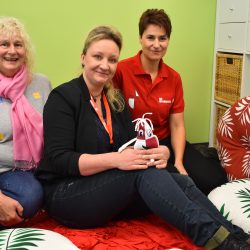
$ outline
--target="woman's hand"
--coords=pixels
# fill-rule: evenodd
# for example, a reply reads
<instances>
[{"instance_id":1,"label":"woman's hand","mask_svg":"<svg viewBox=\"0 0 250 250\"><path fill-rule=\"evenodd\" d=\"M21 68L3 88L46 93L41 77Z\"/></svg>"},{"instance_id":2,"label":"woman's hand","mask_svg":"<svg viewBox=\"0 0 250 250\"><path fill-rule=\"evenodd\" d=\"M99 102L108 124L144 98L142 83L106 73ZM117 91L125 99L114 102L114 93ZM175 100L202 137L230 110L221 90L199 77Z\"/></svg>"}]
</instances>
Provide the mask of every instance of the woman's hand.
<instances>
[{"instance_id":1,"label":"woman's hand","mask_svg":"<svg viewBox=\"0 0 250 250\"><path fill-rule=\"evenodd\" d=\"M147 154L146 150L141 150L130 148L126 148L126 149L122 151L123 152L117 154L117 157L120 159L117 159L117 168L121 170L133 170L144 169L148 168L148 159L146 158Z\"/></svg>"},{"instance_id":2,"label":"woman's hand","mask_svg":"<svg viewBox=\"0 0 250 250\"><path fill-rule=\"evenodd\" d=\"M184 166L183 163L179 162L181 163L175 163L175 167L176 167L180 174L184 175L188 175L187 171L186 171Z\"/></svg>"},{"instance_id":3,"label":"woman's hand","mask_svg":"<svg viewBox=\"0 0 250 250\"><path fill-rule=\"evenodd\" d=\"M23 212L23 208L18 201L15 200L7 196L0 192L0 225L7 227L17 224L23 221L24 219L21 217Z\"/></svg>"},{"instance_id":4,"label":"woman's hand","mask_svg":"<svg viewBox=\"0 0 250 250\"><path fill-rule=\"evenodd\" d=\"M147 160L147 165L150 166L155 166L155 167L160 169L161 168L166 168L168 160L170 156L170 152L168 148L169 147L163 146L165 145L161 145L157 148L155 148L144 150L146 151L146 155L142 156Z\"/></svg>"}]
</instances>

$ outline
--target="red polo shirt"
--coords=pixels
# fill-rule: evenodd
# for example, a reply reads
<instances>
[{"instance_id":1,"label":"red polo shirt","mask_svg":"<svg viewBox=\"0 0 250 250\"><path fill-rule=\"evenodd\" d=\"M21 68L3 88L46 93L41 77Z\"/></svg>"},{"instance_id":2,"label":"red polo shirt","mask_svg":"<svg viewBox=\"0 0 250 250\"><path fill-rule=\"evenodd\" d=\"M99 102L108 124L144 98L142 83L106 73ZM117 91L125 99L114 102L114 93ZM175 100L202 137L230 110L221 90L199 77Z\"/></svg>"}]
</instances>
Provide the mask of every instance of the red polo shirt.
<instances>
[{"instance_id":1,"label":"red polo shirt","mask_svg":"<svg viewBox=\"0 0 250 250\"><path fill-rule=\"evenodd\" d=\"M153 84L150 75L145 72L141 64L140 55L141 51L140 50L136 56L120 61L118 64L117 70L113 80L116 86L121 89L130 108L133 119L140 118L145 113L150 112L154 114L146 116L153 122L154 128L154 134L156 134L160 140L170 136L169 119L170 114L176 113L180 113L184 111L184 104L182 83L180 75L174 70L168 66L161 60L158 75Z\"/></svg>"}]
</instances>

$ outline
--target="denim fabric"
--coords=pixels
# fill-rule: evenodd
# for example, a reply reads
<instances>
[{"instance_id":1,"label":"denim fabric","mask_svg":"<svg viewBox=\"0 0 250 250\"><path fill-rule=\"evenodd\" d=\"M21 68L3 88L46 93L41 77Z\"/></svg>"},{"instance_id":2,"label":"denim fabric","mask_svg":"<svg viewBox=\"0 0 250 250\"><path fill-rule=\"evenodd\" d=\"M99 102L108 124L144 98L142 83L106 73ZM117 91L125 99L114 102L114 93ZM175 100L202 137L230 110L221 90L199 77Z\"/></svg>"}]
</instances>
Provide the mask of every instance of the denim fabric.
<instances>
[{"instance_id":1,"label":"denim fabric","mask_svg":"<svg viewBox=\"0 0 250 250\"><path fill-rule=\"evenodd\" d=\"M196 245L203 246L211 238L221 225L223 225L232 230L241 230L236 227L235 228L228 222L223 217L213 206L210 202L196 187L193 182L189 177L170 173L164 169L149 168L145 170L131 171L110 170L90 176L74 177L66 180L62 180L58 183L53 185L45 185L46 201L46 205L50 215L63 224L70 227L81 228L88 228L101 226L117 216L138 199L142 198L151 211L158 215L169 223L177 227L184 233L189 236Z\"/></svg>"},{"instance_id":2,"label":"denim fabric","mask_svg":"<svg viewBox=\"0 0 250 250\"><path fill-rule=\"evenodd\" d=\"M29 218L35 215L36 213L42 205L43 201L43 190L41 185L37 179L36 179L31 171L25 171L18 170L14 171L10 171L0 174L0 189L3 194L16 200L22 205L23 209L23 218Z\"/></svg>"},{"instance_id":3,"label":"denim fabric","mask_svg":"<svg viewBox=\"0 0 250 250\"><path fill-rule=\"evenodd\" d=\"M189 175L195 183L198 188L206 195L210 193L213 189L227 182L227 176L224 168L221 167L220 162L213 159L204 157L199 151L195 149L193 145L186 141L185 149L183 159L184 166ZM169 137L160 142L161 145L165 145L169 148L170 152L170 158L168 162L174 164L175 162L174 152L171 143L171 138ZM166 168L169 172L176 173L177 169L172 165L171 165Z\"/></svg>"},{"instance_id":4,"label":"denim fabric","mask_svg":"<svg viewBox=\"0 0 250 250\"><path fill-rule=\"evenodd\" d=\"M177 174L172 174L172 175L175 180L185 191L185 193L188 197L191 200L199 206L205 210L206 210L209 215L217 221L225 228L231 233L238 237L244 241L245 241L249 238L249 234L245 233L244 230L239 227L234 225L226 219L225 218L208 198L194 185L193 181L189 178L189 183L186 184L185 180L185 176Z\"/></svg>"}]
</instances>

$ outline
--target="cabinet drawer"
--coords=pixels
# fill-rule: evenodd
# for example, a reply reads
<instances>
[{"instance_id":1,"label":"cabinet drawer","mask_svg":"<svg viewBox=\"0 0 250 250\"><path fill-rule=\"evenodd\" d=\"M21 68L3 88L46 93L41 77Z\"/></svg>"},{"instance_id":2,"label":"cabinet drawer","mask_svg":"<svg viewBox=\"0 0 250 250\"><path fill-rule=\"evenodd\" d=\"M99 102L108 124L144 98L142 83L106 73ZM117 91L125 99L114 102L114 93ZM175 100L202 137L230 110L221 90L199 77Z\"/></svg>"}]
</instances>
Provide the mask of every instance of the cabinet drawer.
<instances>
[{"instance_id":1,"label":"cabinet drawer","mask_svg":"<svg viewBox=\"0 0 250 250\"><path fill-rule=\"evenodd\" d=\"M248 9L249 7L248 18L248 22L250 22L250 0L249 1L249 5Z\"/></svg>"},{"instance_id":2,"label":"cabinet drawer","mask_svg":"<svg viewBox=\"0 0 250 250\"><path fill-rule=\"evenodd\" d=\"M236 22L245 22L248 20L248 16L249 0L219 0L219 23Z\"/></svg>"},{"instance_id":3,"label":"cabinet drawer","mask_svg":"<svg viewBox=\"0 0 250 250\"><path fill-rule=\"evenodd\" d=\"M219 24L218 31L218 48L223 49L230 49L240 51L244 50L244 46L246 39L246 27L247 23L229 23L225 24Z\"/></svg>"},{"instance_id":4,"label":"cabinet drawer","mask_svg":"<svg viewBox=\"0 0 250 250\"><path fill-rule=\"evenodd\" d=\"M246 49L249 53L250 51L250 22L248 22L248 29L247 38Z\"/></svg>"}]
</instances>

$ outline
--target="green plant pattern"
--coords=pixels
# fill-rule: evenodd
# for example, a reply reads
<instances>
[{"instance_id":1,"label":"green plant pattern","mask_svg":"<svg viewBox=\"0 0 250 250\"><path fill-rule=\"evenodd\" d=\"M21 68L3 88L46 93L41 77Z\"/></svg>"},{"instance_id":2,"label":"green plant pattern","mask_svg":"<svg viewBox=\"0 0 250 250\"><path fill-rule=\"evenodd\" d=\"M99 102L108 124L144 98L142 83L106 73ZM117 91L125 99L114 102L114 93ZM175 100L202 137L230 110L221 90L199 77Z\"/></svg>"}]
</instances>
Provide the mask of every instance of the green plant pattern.
<instances>
[{"instance_id":1,"label":"green plant pattern","mask_svg":"<svg viewBox=\"0 0 250 250\"><path fill-rule=\"evenodd\" d=\"M226 212L225 209L225 203L223 203L219 211L220 211L221 214L228 220L229 220L229 216L230 212Z\"/></svg>"},{"instance_id":2,"label":"green plant pattern","mask_svg":"<svg viewBox=\"0 0 250 250\"><path fill-rule=\"evenodd\" d=\"M27 250L31 249L26 247L39 247L34 243L38 241L42 241L46 240L41 237L41 236L45 235L40 229L24 228L19 228L15 229L9 229L1 231L0 232L0 249L3 250ZM5 246L5 248L4 249L1 247Z\"/></svg>"},{"instance_id":3,"label":"green plant pattern","mask_svg":"<svg viewBox=\"0 0 250 250\"><path fill-rule=\"evenodd\" d=\"M250 189L246 188L242 190L240 190L235 194L238 194L238 196L241 200L240 202L244 203L245 205L240 208L244 209L243 213L246 213L247 218L250 218Z\"/></svg>"},{"instance_id":4,"label":"green plant pattern","mask_svg":"<svg viewBox=\"0 0 250 250\"><path fill-rule=\"evenodd\" d=\"M242 179L238 179L230 182L231 183L226 183L225 185L232 183L245 183L250 182L250 178L246 178Z\"/></svg>"}]
</instances>

